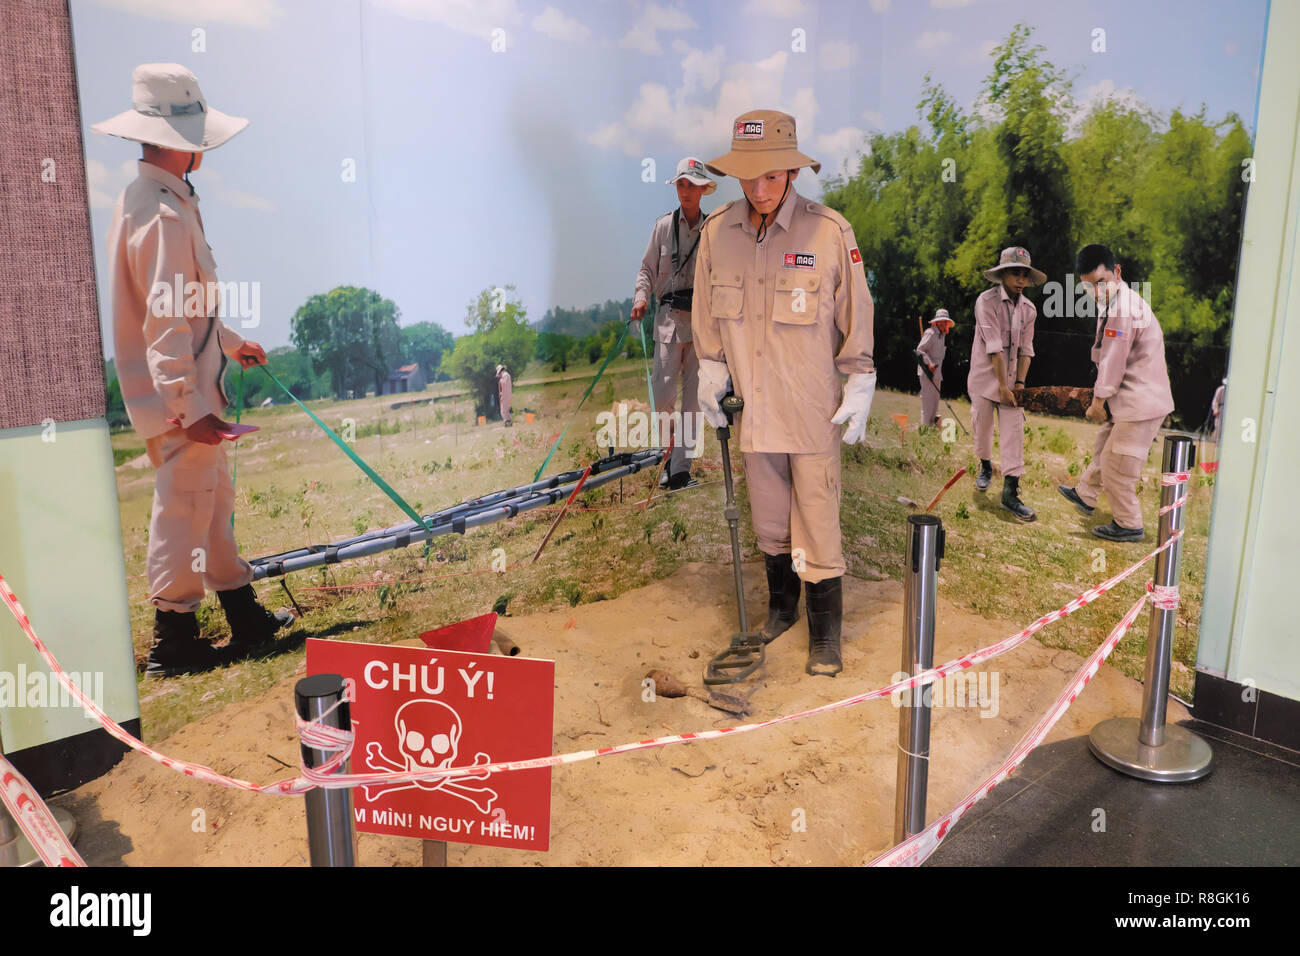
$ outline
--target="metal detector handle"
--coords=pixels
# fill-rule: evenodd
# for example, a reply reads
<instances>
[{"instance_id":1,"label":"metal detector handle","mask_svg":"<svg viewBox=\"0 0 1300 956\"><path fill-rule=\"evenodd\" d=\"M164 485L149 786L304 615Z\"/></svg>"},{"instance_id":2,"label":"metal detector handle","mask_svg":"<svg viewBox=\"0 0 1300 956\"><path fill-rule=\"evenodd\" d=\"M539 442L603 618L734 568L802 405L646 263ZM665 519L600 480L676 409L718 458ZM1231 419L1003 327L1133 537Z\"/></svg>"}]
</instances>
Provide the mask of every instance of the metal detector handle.
<instances>
[{"instance_id":1,"label":"metal detector handle","mask_svg":"<svg viewBox=\"0 0 1300 956\"><path fill-rule=\"evenodd\" d=\"M744 403L743 398L733 393L729 393L721 399L720 408L725 415L729 426L733 423L733 416L740 413L744 407Z\"/></svg>"}]
</instances>

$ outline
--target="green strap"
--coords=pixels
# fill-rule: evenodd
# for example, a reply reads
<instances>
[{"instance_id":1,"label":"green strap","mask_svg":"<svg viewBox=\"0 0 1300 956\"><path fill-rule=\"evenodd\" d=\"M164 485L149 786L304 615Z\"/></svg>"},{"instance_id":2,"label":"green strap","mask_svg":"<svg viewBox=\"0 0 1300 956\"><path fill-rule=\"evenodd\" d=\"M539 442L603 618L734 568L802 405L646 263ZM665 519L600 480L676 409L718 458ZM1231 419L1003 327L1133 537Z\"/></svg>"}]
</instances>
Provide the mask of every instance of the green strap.
<instances>
[{"instance_id":1,"label":"green strap","mask_svg":"<svg viewBox=\"0 0 1300 956\"><path fill-rule=\"evenodd\" d=\"M418 524L427 529L432 525L419 515L413 508L331 429L313 412L308 408L270 372L266 365L257 366L296 403L334 442L404 513Z\"/></svg>"},{"instance_id":2,"label":"green strap","mask_svg":"<svg viewBox=\"0 0 1300 956\"><path fill-rule=\"evenodd\" d=\"M565 434L612 359L622 348L628 333L630 323L624 322L623 327L615 343L587 388L572 416L556 440L545 459L534 475L533 481L537 482L562 441Z\"/></svg>"},{"instance_id":3,"label":"green strap","mask_svg":"<svg viewBox=\"0 0 1300 956\"><path fill-rule=\"evenodd\" d=\"M638 322L645 366L649 405L651 409L651 421L657 423L657 416L651 378L650 359L648 352L646 336L644 327Z\"/></svg>"}]
</instances>

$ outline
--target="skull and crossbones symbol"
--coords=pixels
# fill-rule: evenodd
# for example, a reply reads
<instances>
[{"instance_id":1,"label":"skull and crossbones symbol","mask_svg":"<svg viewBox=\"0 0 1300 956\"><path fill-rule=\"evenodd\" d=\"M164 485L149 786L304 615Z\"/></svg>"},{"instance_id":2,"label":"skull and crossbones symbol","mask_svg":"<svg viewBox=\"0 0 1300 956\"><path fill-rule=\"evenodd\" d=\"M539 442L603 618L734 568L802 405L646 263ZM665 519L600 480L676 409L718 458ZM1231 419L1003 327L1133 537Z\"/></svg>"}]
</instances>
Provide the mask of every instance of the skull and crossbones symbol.
<instances>
[{"instance_id":1,"label":"skull and crossbones symbol","mask_svg":"<svg viewBox=\"0 0 1300 956\"><path fill-rule=\"evenodd\" d=\"M384 753L381 742L369 741L366 750L366 764L371 770L403 772L450 768L457 758L459 741L462 733L461 718L451 706L436 700L417 699L406 702L396 711L395 724L400 760L389 759ZM452 778L438 777L390 785L364 785L365 799L370 803L387 793L413 788L429 791L439 790L472 803L483 813L488 813L499 794L491 788L468 785L463 781L487 779L492 773L485 771ZM485 752L477 752L473 765L478 766L492 762Z\"/></svg>"}]
</instances>

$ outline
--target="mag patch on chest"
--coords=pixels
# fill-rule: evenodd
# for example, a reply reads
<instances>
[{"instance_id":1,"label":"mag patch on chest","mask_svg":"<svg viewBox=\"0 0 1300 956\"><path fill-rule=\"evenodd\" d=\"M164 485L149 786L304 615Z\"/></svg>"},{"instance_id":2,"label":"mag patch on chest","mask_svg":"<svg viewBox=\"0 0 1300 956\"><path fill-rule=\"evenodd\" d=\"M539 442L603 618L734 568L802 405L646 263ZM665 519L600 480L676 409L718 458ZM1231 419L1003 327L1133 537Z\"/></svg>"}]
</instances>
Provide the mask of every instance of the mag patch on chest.
<instances>
[{"instance_id":1,"label":"mag patch on chest","mask_svg":"<svg viewBox=\"0 0 1300 956\"><path fill-rule=\"evenodd\" d=\"M786 268L792 268L810 270L816 269L816 255L812 253L802 252L787 252L784 254L783 265Z\"/></svg>"}]
</instances>

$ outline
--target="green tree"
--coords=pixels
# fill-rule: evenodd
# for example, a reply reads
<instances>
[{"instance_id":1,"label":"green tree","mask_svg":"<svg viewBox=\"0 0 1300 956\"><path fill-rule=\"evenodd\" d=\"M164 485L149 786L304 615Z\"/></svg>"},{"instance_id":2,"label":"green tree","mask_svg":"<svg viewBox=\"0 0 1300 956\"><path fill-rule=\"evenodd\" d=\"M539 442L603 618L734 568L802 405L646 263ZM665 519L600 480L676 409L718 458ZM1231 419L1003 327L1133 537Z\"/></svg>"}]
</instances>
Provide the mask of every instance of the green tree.
<instances>
[{"instance_id":1,"label":"green tree","mask_svg":"<svg viewBox=\"0 0 1300 956\"><path fill-rule=\"evenodd\" d=\"M470 305L465 322L477 331L456 339L453 349L444 355L440 368L448 377L464 381L475 396L476 414L499 417L499 410L495 410L495 398L497 393L496 366L503 363L517 379L535 352L538 333L527 325L525 309L520 301L508 297L514 290L513 286L484 289Z\"/></svg>"},{"instance_id":2,"label":"green tree","mask_svg":"<svg viewBox=\"0 0 1300 956\"><path fill-rule=\"evenodd\" d=\"M454 338L451 333L436 323L425 321L401 327L403 360L407 363L420 363L431 382L436 378L443 354L450 351L454 344Z\"/></svg>"},{"instance_id":3,"label":"green tree","mask_svg":"<svg viewBox=\"0 0 1300 956\"><path fill-rule=\"evenodd\" d=\"M543 331L539 333L537 343L536 358L543 363L548 363L552 371L562 372L566 371L570 357L574 352L578 343L573 337L559 333Z\"/></svg>"},{"instance_id":4,"label":"green tree","mask_svg":"<svg viewBox=\"0 0 1300 956\"><path fill-rule=\"evenodd\" d=\"M291 341L310 358L317 373L329 371L335 398L342 399L352 392L365 392L368 381L374 384L377 394L388 374L401 360L401 334L397 321L401 313L394 303L370 289L342 286L327 293L314 295L296 312L292 320Z\"/></svg>"}]
</instances>

